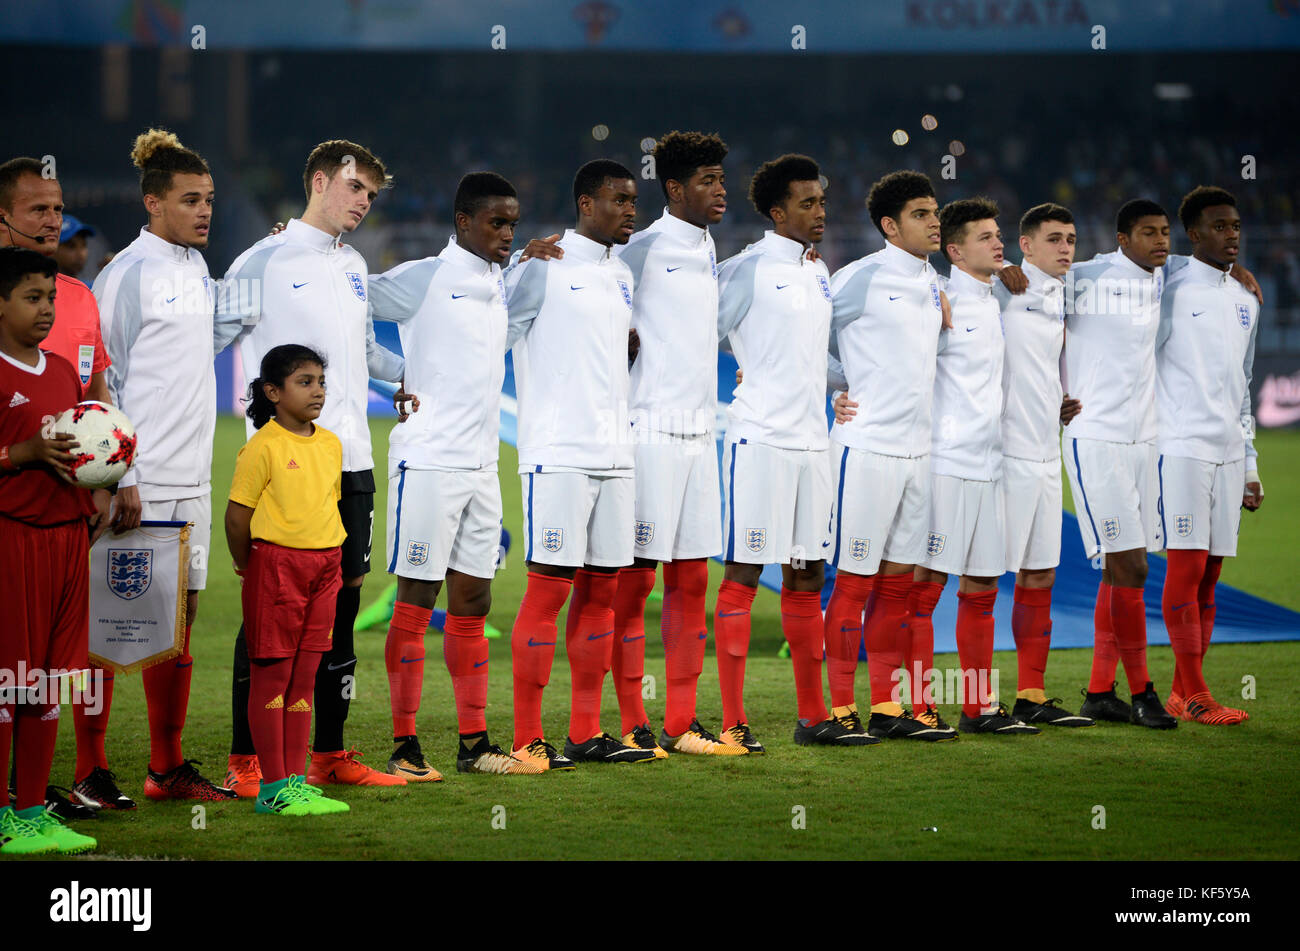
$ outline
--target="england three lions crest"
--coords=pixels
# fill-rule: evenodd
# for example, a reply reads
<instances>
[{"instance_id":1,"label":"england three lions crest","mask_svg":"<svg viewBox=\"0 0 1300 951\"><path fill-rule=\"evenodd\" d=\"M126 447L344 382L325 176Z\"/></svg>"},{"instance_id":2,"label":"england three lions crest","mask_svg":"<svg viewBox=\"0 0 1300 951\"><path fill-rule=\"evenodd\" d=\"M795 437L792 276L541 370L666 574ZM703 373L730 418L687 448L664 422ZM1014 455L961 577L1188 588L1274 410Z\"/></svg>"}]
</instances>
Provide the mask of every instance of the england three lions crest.
<instances>
[{"instance_id":1,"label":"england three lions crest","mask_svg":"<svg viewBox=\"0 0 1300 951\"><path fill-rule=\"evenodd\" d=\"M1111 541L1117 540L1121 533L1121 526L1118 517L1103 518L1102 525L1102 532L1105 539Z\"/></svg>"},{"instance_id":2,"label":"england three lions crest","mask_svg":"<svg viewBox=\"0 0 1300 951\"><path fill-rule=\"evenodd\" d=\"M132 600L143 595L150 586L152 578L152 550L133 549L108 549L108 582L110 590L117 596L125 600Z\"/></svg>"},{"instance_id":3,"label":"england three lions crest","mask_svg":"<svg viewBox=\"0 0 1300 951\"><path fill-rule=\"evenodd\" d=\"M364 302L367 298L365 281L359 272L345 272L352 290L359 300Z\"/></svg>"},{"instance_id":4,"label":"england three lions crest","mask_svg":"<svg viewBox=\"0 0 1300 951\"><path fill-rule=\"evenodd\" d=\"M428 542L413 541L409 541L406 555L406 559L409 565L418 566L425 564L428 558L430 546Z\"/></svg>"},{"instance_id":5,"label":"england three lions crest","mask_svg":"<svg viewBox=\"0 0 1300 951\"><path fill-rule=\"evenodd\" d=\"M927 549L928 556L939 556L943 551L946 544L946 535L932 532L928 534Z\"/></svg>"},{"instance_id":6,"label":"england three lions crest","mask_svg":"<svg viewBox=\"0 0 1300 951\"><path fill-rule=\"evenodd\" d=\"M748 528L745 532L745 544L749 551L756 553L762 551L766 545L766 529L756 528Z\"/></svg>"},{"instance_id":7,"label":"england three lions crest","mask_svg":"<svg viewBox=\"0 0 1300 951\"><path fill-rule=\"evenodd\" d=\"M622 294L623 299L626 305L629 309L632 308L633 304L631 291L627 283L619 279L617 282Z\"/></svg>"},{"instance_id":8,"label":"england three lions crest","mask_svg":"<svg viewBox=\"0 0 1300 951\"><path fill-rule=\"evenodd\" d=\"M541 541L543 549L550 552L558 552L563 547L563 539L564 533L563 529L557 528L542 528L542 534Z\"/></svg>"},{"instance_id":9,"label":"england three lions crest","mask_svg":"<svg viewBox=\"0 0 1300 951\"><path fill-rule=\"evenodd\" d=\"M1244 329L1249 329L1251 322L1251 316L1249 307L1244 304L1237 304L1237 313L1240 324Z\"/></svg>"},{"instance_id":10,"label":"england three lions crest","mask_svg":"<svg viewBox=\"0 0 1300 951\"><path fill-rule=\"evenodd\" d=\"M1183 515L1176 515L1174 520L1176 534L1180 537L1187 537L1191 535L1193 528L1193 517L1189 514Z\"/></svg>"},{"instance_id":11,"label":"england three lions crest","mask_svg":"<svg viewBox=\"0 0 1300 951\"><path fill-rule=\"evenodd\" d=\"M862 561L868 556L870 548L870 543L869 539L855 537L850 539L849 554L852 559L858 561Z\"/></svg>"},{"instance_id":12,"label":"england three lions crest","mask_svg":"<svg viewBox=\"0 0 1300 951\"><path fill-rule=\"evenodd\" d=\"M637 520L635 523L635 544L639 547L644 547L650 544L654 536L654 523L649 521Z\"/></svg>"}]
</instances>

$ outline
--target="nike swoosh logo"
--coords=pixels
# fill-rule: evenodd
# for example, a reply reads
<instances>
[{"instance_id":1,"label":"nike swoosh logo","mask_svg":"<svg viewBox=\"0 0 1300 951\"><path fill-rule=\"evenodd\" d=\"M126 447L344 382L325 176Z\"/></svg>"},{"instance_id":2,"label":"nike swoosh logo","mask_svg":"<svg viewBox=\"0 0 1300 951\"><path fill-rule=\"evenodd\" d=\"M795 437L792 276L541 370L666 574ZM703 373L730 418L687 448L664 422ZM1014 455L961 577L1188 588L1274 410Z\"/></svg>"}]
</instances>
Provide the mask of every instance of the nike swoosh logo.
<instances>
[{"instance_id":1,"label":"nike swoosh logo","mask_svg":"<svg viewBox=\"0 0 1300 951\"><path fill-rule=\"evenodd\" d=\"M644 639L645 634L634 637L629 637L625 635L623 638L624 643L632 642L638 640Z\"/></svg>"},{"instance_id":2,"label":"nike swoosh logo","mask_svg":"<svg viewBox=\"0 0 1300 951\"><path fill-rule=\"evenodd\" d=\"M889 299L891 301L895 301L901 298L902 294L898 296L890 296Z\"/></svg>"},{"instance_id":3,"label":"nike swoosh logo","mask_svg":"<svg viewBox=\"0 0 1300 951\"><path fill-rule=\"evenodd\" d=\"M733 612L723 612L719 613L718 617L725 617L742 616L750 613L746 611L735 611Z\"/></svg>"},{"instance_id":4,"label":"nike swoosh logo","mask_svg":"<svg viewBox=\"0 0 1300 951\"><path fill-rule=\"evenodd\" d=\"M311 282L303 282L301 283L293 283L293 288L298 289Z\"/></svg>"},{"instance_id":5,"label":"nike swoosh logo","mask_svg":"<svg viewBox=\"0 0 1300 951\"><path fill-rule=\"evenodd\" d=\"M683 266L678 266L676 267L670 267L666 268L667 272L671 273L681 268Z\"/></svg>"},{"instance_id":6,"label":"nike swoosh logo","mask_svg":"<svg viewBox=\"0 0 1300 951\"><path fill-rule=\"evenodd\" d=\"M457 295L453 293L450 297L454 300L463 298L467 296L466 294Z\"/></svg>"},{"instance_id":7,"label":"nike swoosh logo","mask_svg":"<svg viewBox=\"0 0 1300 951\"><path fill-rule=\"evenodd\" d=\"M779 290L783 289L789 286L789 284L784 284L782 285L777 285L775 289Z\"/></svg>"},{"instance_id":8,"label":"nike swoosh logo","mask_svg":"<svg viewBox=\"0 0 1300 951\"><path fill-rule=\"evenodd\" d=\"M530 637L526 645L532 647L539 646L555 646L556 642L537 642L533 640L530 635Z\"/></svg>"},{"instance_id":9,"label":"nike swoosh logo","mask_svg":"<svg viewBox=\"0 0 1300 951\"><path fill-rule=\"evenodd\" d=\"M174 295L173 297L166 300L166 303L169 304L173 302L177 299Z\"/></svg>"},{"instance_id":10,"label":"nike swoosh logo","mask_svg":"<svg viewBox=\"0 0 1300 951\"><path fill-rule=\"evenodd\" d=\"M409 663L418 661L422 661L425 659L425 655L422 655L419 657L408 658L404 657L400 659L402 664Z\"/></svg>"},{"instance_id":11,"label":"nike swoosh logo","mask_svg":"<svg viewBox=\"0 0 1300 951\"><path fill-rule=\"evenodd\" d=\"M1200 312L1193 312L1191 316L1193 317L1197 317L1206 312L1202 311Z\"/></svg>"},{"instance_id":12,"label":"nike swoosh logo","mask_svg":"<svg viewBox=\"0 0 1300 951\"><path fill-rule=\"evenodd\" d=\"M972 327L968 327L965 332L969 333L974 332L977 328Z\"/></svg>"},{"instance_id":13,"label":"nike swoosh logo","mask_svg":"<svg viewBox=\"0 0 1300 951\"><path fill-rule=\"evenodd\" d=\"M472 666L476 669L488 663L488 659L485 658L483 661L477 662Z\"/></svg>"},{"instance_id":14,"label":"nike swoosh logo","mask_svg":"<svg viewBox=\"0 0 1300 951\"><path fill-rule=\"evenodd\" d=\"M861 627L851 626L841 626L840 631L842 633L855 633L861 631Z\"/></svg>"},{"instance_id":15,"label":"nike swoosh logo","mask_svg":"<svg viewBox=\"0 0 1300 951\"><path fill-rule=\"evenodd\" d=\"M1275 377L1268 377L1261 389L1256 414L1259 425L1270 427L1278 427L1288 425L1300 419L1300 403L1294 403L1277 394L1276 390L1281 380Z\"/></svg>"},{"instance_id":16,"label":"nike swoosh logo","mask_svg":"<svg viewBox=\"0 0 1300 951\"><path fill-rule=\"evenodd\" d=\"M1195 605L1198 603L1193 601L1191 602L1185 602L1179 605L1175 605L1172 609L1173 611L1177 611L1183 608Z\"/></svg>"},{"instance_id":17,"label":"nike swoosh logo","mask_svg":"<svg viewBox=\"0 0 1300 951\"><path fill-rule=\"evenodd\" d=\"M337 671L353 665L357 662L355 658L340 665L327 664L327 669L330 671Z\"/></svg>"},{"instance_id":18,"label":"nike swoosh logo","mask_svg":"<svg viewBox=\"0 0 1300 951\"><path fill-rule=\"evenodd\" d=\"M176 669L182 669L194 665L192 660L187 663L177 663L175 666Z\"/></svg>"},{"instance_id":19,"label":"nike swoosh logo","mask_svg":"<svg viewBox=\"0 0 1300 951\"><path fill-rule=\"evenodd\" d=\"M581 286L575 286L571 285L570 289L573 290L579 290L585 288L585 285Z\"/></svg>"},{"instance_id":20,"label":"nike swoosh logo","mask_svg":"<svg viewBox=\"0 0 1300 951\"><path fill-rule=\"evenodd\" d=\"M600 639L613 634L613 630L612 629L601 634L589 634L587 638L588 641L594 641L592 640Z\"/></svg>"}]
</instances>

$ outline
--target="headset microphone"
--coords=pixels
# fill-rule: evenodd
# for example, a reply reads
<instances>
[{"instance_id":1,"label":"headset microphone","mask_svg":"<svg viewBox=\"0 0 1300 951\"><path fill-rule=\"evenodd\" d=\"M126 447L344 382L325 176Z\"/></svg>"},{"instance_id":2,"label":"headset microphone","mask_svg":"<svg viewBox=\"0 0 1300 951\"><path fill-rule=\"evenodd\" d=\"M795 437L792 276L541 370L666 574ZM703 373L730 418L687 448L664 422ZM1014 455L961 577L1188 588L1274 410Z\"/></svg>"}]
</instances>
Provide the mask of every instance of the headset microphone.
<instances>
[{"instance_id":1,"label":"headset microphone","mask_svg":"<svg viewBox=\"0 0 1300 951\"><path fill-rule=\"evenodd\" d=\"M39 244L43 244L48 240L48 236L42 235L31 235L16 228L2 215L0 215L0 224L2 224L9 230L27 238Z\"/></svg>"}]
</instances>

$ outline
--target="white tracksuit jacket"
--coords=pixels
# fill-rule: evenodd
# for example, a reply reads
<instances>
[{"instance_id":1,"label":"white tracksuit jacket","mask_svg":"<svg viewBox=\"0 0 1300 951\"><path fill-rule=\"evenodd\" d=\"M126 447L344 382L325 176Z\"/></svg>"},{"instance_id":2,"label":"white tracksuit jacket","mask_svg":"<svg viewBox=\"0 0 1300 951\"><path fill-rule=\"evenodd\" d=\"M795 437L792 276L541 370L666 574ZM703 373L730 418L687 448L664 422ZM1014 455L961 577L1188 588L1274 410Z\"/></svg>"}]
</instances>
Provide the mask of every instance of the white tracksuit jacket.
<instances>
[{"instance_id":1,"label":"white tracksuit jacket","mask_svg":"<svg viewBox=\"0 0 1300 951\"><path fill-rule=\"evenodd\" d=\"M216 294L203 257L197 250L167 242L143 228L139 236L99 273L92 288L100 311L102 337L112 363L105 374L114 402L131 420L139 436L136 463L118 485L125 487L138 484L142 501L178 500L209 493L216 412L216 383L213 365L213 306Z\"/></svg>"},{"instance_id":2,"label":"white tracksuit jacket","mask_svg":"<svg viewBox=\"0 0 1300 951\"><path fill-rule=\"evenodd\" d=\"M258 377L262 358L271 348L284 344L300 344L313 348L326 359L327 398L318 424L339 436L343 449L343 472L360 472L372 469L371 441L366 416L370 376L394 382L402 380L403 360L376 343L367 303L367 266L361 255L338 238L293 218L281 233L262 239L234 261L221 284L216 315L215 346L218 353L236 337L246 381Z\"/></svg>"}]
</instances>

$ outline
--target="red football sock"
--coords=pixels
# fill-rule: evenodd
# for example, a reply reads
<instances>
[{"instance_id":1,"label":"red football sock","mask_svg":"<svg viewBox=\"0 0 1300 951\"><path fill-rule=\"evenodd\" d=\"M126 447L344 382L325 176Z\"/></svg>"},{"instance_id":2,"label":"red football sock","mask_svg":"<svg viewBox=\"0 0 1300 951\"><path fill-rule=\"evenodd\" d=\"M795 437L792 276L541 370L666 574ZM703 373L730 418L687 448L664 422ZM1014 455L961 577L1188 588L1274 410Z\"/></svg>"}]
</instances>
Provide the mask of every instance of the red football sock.
<instances>
[{"instance_id":1,"label":"red football sock","mask_svg":"<svg viewBox=\"0 0 1300 951\"><path fill-rule=\"evenodd\" d=\"M916 712L934 704L933 690L927 691L926 678L934 667L934 639L932 614L944 590L944 585L937 582L913 583L907 602L907 619L909 634L904 659L909 678L912 706Z\"/></svg>"},{"instance_id":2,"label":"red football sock","mask_svg":"<svg viewBox=\"0 0 1300 951\"><path fill-rule=\"evenodd\" d=\"M831 703L833 707L844 707L854 703L854 682L863 635L863 613L877 576L863 576L840 570L836 575L832 595L827 607L823 628Z\"/></svg>"},{"instance_id":3,"label":"red football sock","mask_svg":"<svg viewBox=\"0 0 1300 951\"><path fill-rule=\"evenodd\" d=\"M181 738L186 718L193 664L193 659L189 652L191 629L189 625L185 629L182 656L150 666L141 673L147 705L150 734L150 769L157 773L166 773L182 764L183 758Z\"/></svg>"},{"instance_id":4,"label":"red football sock","mask_svg":"<svg viewBox=\"0 0 1300 951\"><path fill-rule=\"evenodd\" d=\"M108 769L105 741L113 694L114 674L108 670L93 665L88 676L94 679L98 690L100 711L92 715L86 711L86 704L79 699L73 703L74 728L76 739L76 764L74 779L78 782L84 779L96 768Z\"/></svg>"},{"instance_id":5,"label":"red football sock","mask_svg":"<svg viewBox=\"0 0 1300 951\"><path fill-rule=\"evenodd\" d=\"M708 580L708 568L705 559L686 559L664 563L665 596L663 613L661 617L661 634L665 650L666 696L664 731L674 737L682 735L696 718L697 686L702 670L707 641L706 601Z\"/></svg>"},{"instance_id":6,"label":"red football sock","mask_svg":"<svg viewBox=\"0 0 1300 951\"><path fill-rule=\"evenodd\" d=\"M15 809L22 810L44 804L56 744L60 707L56 703L44 705L22 705L18 711L23 720L13 745L17 779Z\"/></svg>"},{"instance_id":7,"label":"red football sock","mask_svg":"<svg viewBox=\"0 0 1300 951\"><path fill-rule=\"evenodd\" d=\"M1102 580L1099 584L1094 611L1094 652L1088 689L1089 693L1102 693L1110 691L1114 683L1119 657L1118 648L1111 616L1111 596L1112 586Z\"/></svg>"},{"instance_id":8,"label":"red football sock","mask_svg":"<svg viewBox=\"0 0 1300 951\"><path fill-rule=\"evenodd\" d=\"M1169 549L1167 553L1167 569L1162 595L1162 613L1176 662L1172 692L1184 697L1208 691L1202 672L1202 635L1198 597L1198 587L1205 572L1208 550Z\"/></svg>"},{"instance_id":9,"label":"red football sock","mask_svg":"<svg viewBox=\"0 0 1300 951\"><path fill-rule=\"evenodd\" d=\"M1198 598L1202 640L1202 658L1208 651L1216 617L1215 589L1220 576L1224 556L1210 556L1207 560L1206 569L1198 588Z\"/></svg>"},{"instance_id":10,"label":"red football sock","mask_svg":"<svg viewBox=\"0 0 1300 951\"><path fill-rule=\"evenodd\" d=\"M600 718L601 694L604 680L611 667L614 629L614 601L618 583L618 573L591 571L580 568L575 576L573 593L566 624L566 646L571 674L571 706L569 738L579 743L601 734Z\"/></svg>"},{"instance_id":11,"label":"red football sock","mask_svg":"<svg viewBox=\"0 0 1300 951\"><path fill-rule=\"evenodd\" d=\"M781 590L781 616L783 633L790 646L797 699L798 717L811 725L830 719L824 701L822 673L824 653L823 648L823 621L819 592L794 592L783 586Z\"/></svg>"},{"instance_id":12,"label":"red football sock","mask_svg":"<svg viewBox=\"0 0 1300 951\"><path fill-rule=\"evenodd\" d=\"M388 631L384 654L390 691L390 704L394 738L417 735L416 720L420 704L425 664L425 637L432 614L431 609L396 600Z\"/></svg>"},{"instance_id":13,"label":"red football sock","mask_svg":"<svg viewBox=\"0 0 1300 951\"><path fill-rule=\"evenodd\" d=\"M898 703L900 698L898 672L902 662L901 637L907 627L907 601L913 582L912 572L889 575L877 574L873 597L863 628L867 649L872 707L885 703Z\"/></svg>"},{"instance_id":14,"label":"red football sock","mask_svg":"<svg viewBox=\"0 0 1300 951\"><path fill-rule=\"evenodd\" d=\"M642 681L644 674L645 640L645 609L646 601L655 584L655 568L634 567L622 568L618 573L614 607L614 629L612 653L613 681L620 709L621 733L626 734L636 727L649 721L642 697ZM675 608L673 593L666 591L663 606L665 625L670 612Z\"/></svg>"},{"instance_id":15,"label":"red football sock","mask_svg":"<svg viewBox=\"0 0 1300 951\"><path fill-rule=\"evenodd\" d=\"M1018 672L1017 685L1019 691L1045 689L1045 669L1050 648L1052 624L1051 617L1052 590L1050 586L1041 588L1027 588L1017 584L1014 589L1014 601L1012 617L1012 630L1016 648Z\"/></svg>"},{"instance_id":16,"label":"red football sock","mask_svg":"<svg viewBox=\"0 0 1300 951\"><path fill-rule=\"evenodd\" d=\"M292 672L285 695L285 704L282 721L282 751L284 775L305 775L312 720L312 703L316 676L323 652L300 650L292 660Z\"/></svg>"},{"instance_id":17,"label":"red football sock","mask_svg":"<svg viewBox=\"0 0 1300 951\"><path fill-rule=\"evenodd\" d=\"M444 660L452 681L457 711L458 732L463 736L486 732L485 706L487 697L489 645L485 636L486 617L463 617L447 613L443 642Z\"/></svg>"},{"instance_id":18,"label":"red football sock","mask_svg":"<svg viewBox=\"0 0 1300 951\"><path fill-rule=\"evenodd\" d=\"M1111 616L1119 652L1131 693L1135 695L1143 691L1150 680L1146 662L1146 619L1143 589L1111 585Z\"/></svg>"},{"instance_id":19,"label":"red football sock","mask_svg":"<svg viewBox=\"0 0 1300 951\"><path fill-rule=\"evenodd\" d=\"M292 678L294 662L293 658L252 659L250 666L250 688L248 708L249 724L264 781L273 782L286 778L289 774L285 769L285 712L288 705L287 695Z\"/></svg>"},{"instance_id":20,"label":"red football sock","mask_svg":"<svg viewBox=\"0 0 1300 951\"><path fill-rule=\"evenodd\" d=\"M572 580L529 571L525 592L511 633L514 709L514 749L520 749L535 739L542 737L541 712L543 690L549 681L557 638L557 616L569 596Z\"/></svg>"},{"instance_id":21,"label":"red football sock","mask_svg":"<svg viewBox=\"0 0 1300 951\"><path fill-rule=\"evenodd\" d=\"M746 721L743 704L743 690L745 666L750 638L751 607L758 589L724 579L720 586L715 605L714 629L723 711L722 731Z\"/></svg>"},{"instance_id":22,"label":"red football sock","mask_svg":"<svg viewBox=\"0 0 1300 951\"><path fill-rule=\"evenodd\" d=\"M956 625L956 640L962 673L963 696L962 701L963 714L969 717L978 717L985 706L991 703L991 672L994 636L994 620L993 611L998 589L984 592L960 592Z\"/></svg>"}]
</instances>

